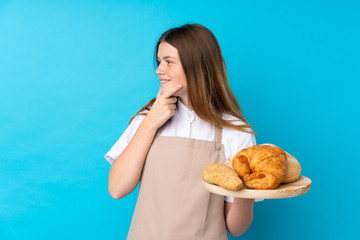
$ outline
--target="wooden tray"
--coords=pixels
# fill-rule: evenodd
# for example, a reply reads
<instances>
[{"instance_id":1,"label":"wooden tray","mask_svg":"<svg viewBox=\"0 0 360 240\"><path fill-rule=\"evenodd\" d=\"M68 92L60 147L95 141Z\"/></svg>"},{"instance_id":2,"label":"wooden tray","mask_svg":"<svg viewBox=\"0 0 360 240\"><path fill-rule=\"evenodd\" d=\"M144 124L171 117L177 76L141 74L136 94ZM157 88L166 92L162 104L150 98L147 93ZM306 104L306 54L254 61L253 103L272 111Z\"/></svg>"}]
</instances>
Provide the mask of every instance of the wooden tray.
<instances>
[{"instance_id":1,"label":"wooden tray","mask_svg":"<svg viewBox=\"0 0 360 240\"><path fill-rule=\"evenodd\" d=\"M244 186L241 190L237 191L228 190L216 185L210 184L204 181L203 182L205 187L208 191L219 195L237 197L235 198L258 199L272 199L289 198L299 196L305 194L310 189L312 181L308 178L304 176L300 176L298 180L294 182L285 184L280 184L277 188L270 190L258 190L247 188L244 184Z\"/></svg>"}]
</instances>

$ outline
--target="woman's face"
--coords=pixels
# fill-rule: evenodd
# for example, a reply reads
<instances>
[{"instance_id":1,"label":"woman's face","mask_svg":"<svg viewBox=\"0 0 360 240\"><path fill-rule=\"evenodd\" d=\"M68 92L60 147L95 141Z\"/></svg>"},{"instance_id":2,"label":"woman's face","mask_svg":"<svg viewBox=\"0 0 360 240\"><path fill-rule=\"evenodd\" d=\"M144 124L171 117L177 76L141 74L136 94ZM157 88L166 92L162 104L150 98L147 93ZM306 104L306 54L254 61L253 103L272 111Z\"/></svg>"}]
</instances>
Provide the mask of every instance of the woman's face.
<instances>
[{"instance_id":1,"label":"woman's face","mask_svg":"<svg viewBox=\"0 0 360 240\"><path fill-rule=\"evenodd\" d=\"M183 88L174 94L174 96L178 96L182 99L187 97L187 82L185 74L179 57L178 50L167 42L163 42L159 44L157 56L158 66L155 72L158 76L160 81L160 90L162 94L170 90L179 84L182 84Z\"/></svg>"}]
</instances>

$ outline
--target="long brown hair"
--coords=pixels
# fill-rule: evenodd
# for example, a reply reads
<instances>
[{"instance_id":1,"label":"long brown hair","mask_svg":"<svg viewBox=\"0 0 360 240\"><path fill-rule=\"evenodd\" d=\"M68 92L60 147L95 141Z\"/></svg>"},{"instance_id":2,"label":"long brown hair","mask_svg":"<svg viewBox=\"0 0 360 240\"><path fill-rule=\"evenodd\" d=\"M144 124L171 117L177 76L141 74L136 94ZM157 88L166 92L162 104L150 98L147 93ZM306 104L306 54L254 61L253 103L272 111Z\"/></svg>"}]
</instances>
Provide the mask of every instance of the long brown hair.
<instances>
[{"instance_id":1,"label":"long brown hair","mask_svg":"<svg viewBox=\"0 0 360 240\"><path fill-rule=\"evenodd\" d=\"M196 114L202 119L212 124L254 134L253 128L246 120L241 111L239 103L230 88L225 64L221 50L217 40L211 31L205 27L199 24L186 24L179 27L170 29L163 33L156 45L155 52L155 60L158 66L157 58L157 54L160 43L167 42L178 50L180 59L187 81L189 102ZM130 119L129 125L136 115L147 115L142 111L149 110L156 98L153 98ZM232 124L234 120L224 120L221 115L223 112L238 118L244 123L241 125Z\"/></svg>"}]
</instances>

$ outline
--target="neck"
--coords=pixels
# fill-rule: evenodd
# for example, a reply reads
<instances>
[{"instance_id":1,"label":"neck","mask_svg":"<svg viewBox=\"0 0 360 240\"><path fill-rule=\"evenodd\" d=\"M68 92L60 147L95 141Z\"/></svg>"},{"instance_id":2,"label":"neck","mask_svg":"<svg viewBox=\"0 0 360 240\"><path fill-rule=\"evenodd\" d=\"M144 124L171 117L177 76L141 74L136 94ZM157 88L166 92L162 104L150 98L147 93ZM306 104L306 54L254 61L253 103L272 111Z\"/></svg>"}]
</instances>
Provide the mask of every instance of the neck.
<instances>
[{"instance_id":1,"label":"neck","mask_svg":"<svg viewBox=\"0 0 360 240\"><path fill-rule=\"evenodd\" d=\"M180 99L184 106L185 105L189 110L193 110L193 109L190 104L189 101L190 100L186 97L182 97L184 96L180 97Z\"/></svg>"}]
</instances>

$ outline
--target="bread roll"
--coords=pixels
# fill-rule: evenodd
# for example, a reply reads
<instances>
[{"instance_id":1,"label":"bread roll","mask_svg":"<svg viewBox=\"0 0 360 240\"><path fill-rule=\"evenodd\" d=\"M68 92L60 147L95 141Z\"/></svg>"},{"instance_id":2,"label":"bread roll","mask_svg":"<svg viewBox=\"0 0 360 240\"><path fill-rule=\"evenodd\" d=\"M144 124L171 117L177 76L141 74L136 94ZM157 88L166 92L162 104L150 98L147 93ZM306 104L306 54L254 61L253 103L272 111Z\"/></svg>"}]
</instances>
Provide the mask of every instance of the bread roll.
<instances>
[{"instance_id":1,"label":"bread roll","mask_svg":"<svg viewBox=\"0 0 360 240\"><path fill-rule=\"evenodd\" d=\"M301 172L301 166L297 159L288 153L286 151L287 159L287 170L285 178L282 182L283 183L288 183L296 181L300 176Z\"/></svg>"},{"instance_id":2,"label":"bread roll","mask_svg":"<svg viewBox=\"0 0 360 240\"><path fill-rule=\"evenodd\" d=\"M235 170L230 167L225 165L226 164L215 163L217 164L211 164L206 167L203 171L203 175L202 176L204 181L211 184L215 184L229 190L240 190L243 186L243 182L235 171Z\"/></svg>"}]
</instances>

